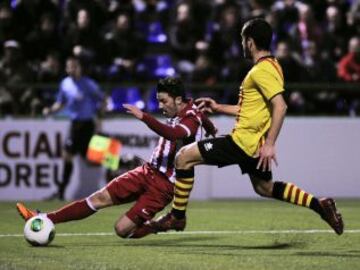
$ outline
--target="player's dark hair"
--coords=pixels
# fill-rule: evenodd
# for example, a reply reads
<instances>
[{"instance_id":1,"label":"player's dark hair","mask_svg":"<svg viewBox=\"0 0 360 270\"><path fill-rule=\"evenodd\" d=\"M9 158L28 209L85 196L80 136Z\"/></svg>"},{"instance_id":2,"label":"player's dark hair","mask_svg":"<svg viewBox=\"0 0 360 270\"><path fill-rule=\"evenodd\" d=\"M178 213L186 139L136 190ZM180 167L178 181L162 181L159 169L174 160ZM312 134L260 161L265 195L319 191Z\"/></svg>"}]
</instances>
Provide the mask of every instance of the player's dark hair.
<instances>
[{"instance_id":1,"label":"player's dark hair","mask_svg":"<svg viewBox=\"0 0 360 270\"><path fill-rule=\"evenodd\" d=\"M157 88L157 92L163 92L168 93L171 97L175 98L179 96L184 100L186 99L185 94L185 89L184 85L181 80L181 79L174 77L168 77L161 79L158 81Z\"/></svg>"},{"instance_id":2,"label":"player's dark hair","mask_svg":"<svg viewBox=\"0 0 360 270\"><path fill-rule=\"evenodd\" d=\"M258 50L270 50L270 47L272 39L273 32L271 27L270 24L263 19L259 18L255 18L250 20L245 23L242 29L241 35L245 38L251 38L253 39Z\"/></svg>"},{"instance_id":3,"label":"player's dark hair","mask_svg":"<svg viewBox=\"0 0 360 270\"><path fill-rule=\"evenodd\" d=\"M71 55L66 58L66 61L70 60L71 61L75 61L79 64L81 68L81 72L83 75L87 75L90 74L91 68L91 64L90 66L89 60L83 57Z\"/></svg>"},{"instance_id":4,"label":"player's dark hair","mask_svg":"<svg viewBox=\"0 0 360 270\"><path fill-rule=\"evenodd\" d=\"M83 68L85 66L85 62L84 59L78 56L71 55L67 57L66 61L71 60L69 61L74 61L78 62L81 67Z\"/></svg>"}]
</instances>

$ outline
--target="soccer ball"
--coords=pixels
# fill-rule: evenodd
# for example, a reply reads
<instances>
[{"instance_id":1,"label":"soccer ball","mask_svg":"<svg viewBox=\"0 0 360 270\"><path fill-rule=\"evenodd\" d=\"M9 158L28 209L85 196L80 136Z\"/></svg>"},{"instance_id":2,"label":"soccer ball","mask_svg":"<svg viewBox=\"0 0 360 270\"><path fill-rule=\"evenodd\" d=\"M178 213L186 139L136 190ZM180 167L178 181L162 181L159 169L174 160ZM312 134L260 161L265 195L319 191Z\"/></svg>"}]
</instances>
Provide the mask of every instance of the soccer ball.
<instances>
[{"instance_id":1,"label":"soccer ball","mask_svg":"<svg viewBox=\"0 0 360 270\"><path fill-rule=\"evenodd\" d=\"M34 246L45 246L51 243L55 236L55 227L52 221L44 215L37 215L27 220L24 229L24 235L27 242Z\"/></svg>"}]
</instances>

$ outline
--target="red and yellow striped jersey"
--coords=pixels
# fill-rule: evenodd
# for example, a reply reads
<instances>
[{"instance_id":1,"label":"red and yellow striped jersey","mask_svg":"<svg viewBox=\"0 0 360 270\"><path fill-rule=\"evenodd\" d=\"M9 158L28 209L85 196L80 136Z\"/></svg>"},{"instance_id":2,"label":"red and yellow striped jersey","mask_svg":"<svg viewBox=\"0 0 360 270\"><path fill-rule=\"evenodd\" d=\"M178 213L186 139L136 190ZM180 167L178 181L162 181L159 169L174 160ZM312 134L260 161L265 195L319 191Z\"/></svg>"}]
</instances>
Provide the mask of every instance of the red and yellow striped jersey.
<instances>
[{"instance_id":1,"label":"red and yellow striped jersey","mask_svg":"<svg viewBox=\"0 0 360 270\"><path fill-rule=\"evenodd\" d=\"M235 143L246 153L250 156L257 156L259 148L265 140L265 136L271 124L271 115L270 100L276 95L284 91L284 82L283 73L281 67L276 59L272 57L264 57L257 62L248 73L240 86L239 99L238 103L239 107L235 125L231 135Z\"/></svg>"}]
</instances>

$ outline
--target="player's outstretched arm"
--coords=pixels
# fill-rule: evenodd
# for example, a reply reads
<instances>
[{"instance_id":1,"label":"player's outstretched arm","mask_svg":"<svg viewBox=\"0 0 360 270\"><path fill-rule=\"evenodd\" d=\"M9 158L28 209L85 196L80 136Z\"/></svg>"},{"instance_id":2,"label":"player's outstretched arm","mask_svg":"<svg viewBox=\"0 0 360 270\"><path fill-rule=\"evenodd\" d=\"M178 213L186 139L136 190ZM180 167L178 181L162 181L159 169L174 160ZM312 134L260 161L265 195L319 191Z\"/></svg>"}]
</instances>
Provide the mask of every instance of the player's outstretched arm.
<instances>
[{"instance_id":1,"label":"player's outstretched arm","mask_svg":"<svg viewBox=\"0 0 360 270\"><path fill-rule=\"evenodd\" d=\"M45 107L42 112L44 116L48 116L49 115L57 112L61 110L64 106L65 105L57 101L50 107Z\"/></svg>"},{"instance_id":2,"label":"player's outstretched arm","mask_svg":"<svg viewBox=\"0 0 360 270\"><path fill-rule=\"evenodd\" d=\"M221 113L236 116L239 110L239 106L237 105L219 104L214 100L211 98L207 97L203 97L195 100L195 102L200 110L203 112L214 113Z\"/></svg>"},{"instance_id":3,"label":"player's outstretched arm","mask_svg":"<svg viewBox=\"0 0 360 270\"><path fill-rule=\"evenodd\" d=\"M137 119L142 120L143 118L144 113L138 108L136 106L129 104L123 104L123 107L126 108L126 112L130 114L131 114L137 118Z\"/></svg>"},{"instance_id":4,"label":"player's outstretched arm","mask_svg":"<svg viewBox=\"0 0 360 270\"><path fill-rule=\"evenodd\" d=\"M155 118L149 114L143 112L135 106L128 104L123 104L124 108L126 108L128 113L133 115L137 118L142 121L151 129L156 133L166 139L171 140L175 140L183 138L188 136L188 135L185 129L179 126L171 127L168 125L162 123Z\"/></svg>"},{"instance_id":5,"label":"player's outstretched arm","mask_svg":"<svg viewBox=\"0 0 360 270\"><path fill-rule=\"evenodd\" d=\"M205 130L205 137L210 137L208 136L216 137L218 130L212 121L203 113L201 113L201 117L202 125Z\"/></svg>"}]
</instances>

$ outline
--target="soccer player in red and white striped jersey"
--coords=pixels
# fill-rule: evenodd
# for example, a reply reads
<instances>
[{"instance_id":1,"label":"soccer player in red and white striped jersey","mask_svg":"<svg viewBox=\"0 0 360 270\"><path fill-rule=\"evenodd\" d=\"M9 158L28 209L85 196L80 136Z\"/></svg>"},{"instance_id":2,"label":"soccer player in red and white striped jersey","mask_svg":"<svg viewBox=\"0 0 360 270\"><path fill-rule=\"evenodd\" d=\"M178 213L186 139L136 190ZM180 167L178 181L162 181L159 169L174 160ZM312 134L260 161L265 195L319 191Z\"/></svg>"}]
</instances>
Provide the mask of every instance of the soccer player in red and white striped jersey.
<instances>
[{"instance_id":1,"label":"soccer player in red and white striped jersey","mask_svg":"<svg viewBox=\"0 0 360 270\"><path fill-rule=\"evenodd\" d=\"M143 120L149 127L162 136L159 140L158 144L153 153L150 160L150 164L168 177L171 182L175 181L174 159L176 151L182 146L195 141L195 137L199 126L203 123L204 115L196 109L196 106L189 100L181 106L179 113L174 117L166 115L171 117L167 119L166 124L161 123L148 114L144 114ZM165 106L167 96L160 92L159 97L160 106Z\"/></svg>"},{"instance_id":2,"label":"soccer player in red and white striped jersey","mask_svg":"<svg viewBox=\"0 0 360 270\"><path fill-rule=\"evenodd\" d=\"M169 77L159 80L157 87L157 96L159 107L167 118L166 123L162 123L148 113L143 112L133 105L123 104L128 112L143 122L160 136L158 144L148 162L115 178L105 187L85 198L66 205L60 209L44 214L56 224L68 221L83 219L106 207L135 201L134 205L118 219L115 225L115 231L122 238L139 238L155 231L146 223L151 219L168 204L172 201L174 189L175 175L174 163L176 152L184 145L194 142L201 126L205 128L206 134L215 136L217 130L208 118L198 110L191 100L186 99L184 86L180 79ZM37 214L18 202L17 208L21 216L26 220ZM182 192L186 195L191 191L185 187Z\"/></svg>"}]
</instances>

